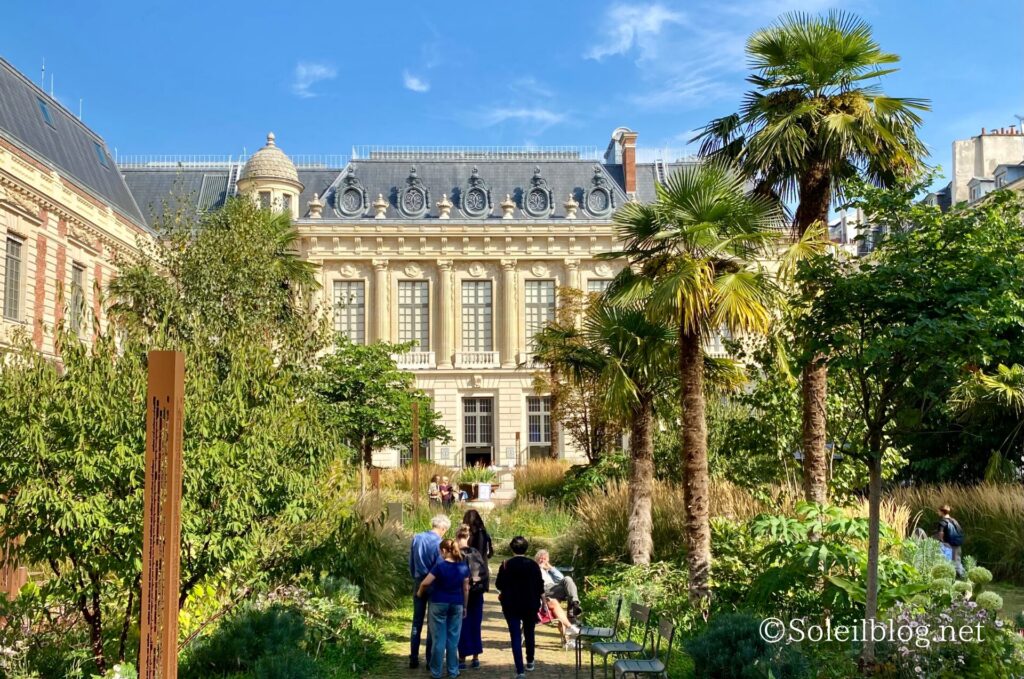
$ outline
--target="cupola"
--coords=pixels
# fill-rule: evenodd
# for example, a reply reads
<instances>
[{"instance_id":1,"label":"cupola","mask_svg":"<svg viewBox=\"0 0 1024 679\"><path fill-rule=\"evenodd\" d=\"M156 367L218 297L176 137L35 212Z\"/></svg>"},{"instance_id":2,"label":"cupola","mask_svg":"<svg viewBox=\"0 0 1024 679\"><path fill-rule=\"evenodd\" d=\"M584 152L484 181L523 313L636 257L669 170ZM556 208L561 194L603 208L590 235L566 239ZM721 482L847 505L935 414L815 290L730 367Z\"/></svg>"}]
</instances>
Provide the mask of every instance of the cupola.
<instances>
[{"instance_id":1,"label":"cupola","mask_svg":"<svg viewBox=\"0 0 1024 679\"><path fill-rule=\"evenodd\" d=\"M270 132L267 136L266 144L249 158L242 170L237 183L239 192L249 195L263 207L287 212L294 218L298 217L299 197L304 187L300 181L294 164L286 154L277 146L274 133Z\"/></svg>"}]
</instances>

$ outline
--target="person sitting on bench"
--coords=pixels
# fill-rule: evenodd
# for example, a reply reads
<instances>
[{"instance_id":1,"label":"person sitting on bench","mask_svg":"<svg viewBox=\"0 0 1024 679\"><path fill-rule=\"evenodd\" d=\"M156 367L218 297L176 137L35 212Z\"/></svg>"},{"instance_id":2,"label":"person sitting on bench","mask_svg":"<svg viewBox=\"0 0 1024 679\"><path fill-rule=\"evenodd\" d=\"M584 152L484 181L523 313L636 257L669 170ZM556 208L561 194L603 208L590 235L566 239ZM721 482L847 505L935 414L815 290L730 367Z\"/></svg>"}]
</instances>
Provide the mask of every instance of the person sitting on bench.
<instances>
[{"instance_id":1,"label":"person sitting on bench","mask_svg":"<svg viewBox=\"0 0 1024 679\"><path fill-rule=\"evenodd\" d=\"M550 563L550 556L548 551L543 549L537 551L535 559L540 567L544 581L545 590L544 594L546 598L556 600L567 604L566 608L570 619L577 617L580 613L578 590L572 577L563 575L559 570Z\"/></svg>"}]
</instances>

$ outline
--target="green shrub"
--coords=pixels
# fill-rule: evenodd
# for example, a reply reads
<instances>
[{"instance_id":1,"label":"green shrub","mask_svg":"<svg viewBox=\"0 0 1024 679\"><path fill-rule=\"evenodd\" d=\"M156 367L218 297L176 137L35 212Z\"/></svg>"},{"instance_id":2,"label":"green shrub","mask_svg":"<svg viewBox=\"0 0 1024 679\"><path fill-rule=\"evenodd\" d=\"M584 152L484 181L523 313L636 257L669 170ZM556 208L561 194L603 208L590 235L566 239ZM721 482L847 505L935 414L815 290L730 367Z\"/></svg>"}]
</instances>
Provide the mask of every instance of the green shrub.
<instances>
[{"instance_id":1,"label":"green shrub","mask_svg":"<svg viewBox=\"0 0 1024 679\"><path fill-rule=\"evenodd\" d=\"M263 657L286 654L298 648L306 633L305 623L302 613L295 607L275 603L264 609L250 604L222 623L212 634L197 641L186 656L180 672L184 679L196 679L239 672L251 671Z\"/></svg>"},{"instance_id":2,"label":"green shrub","mask_svg":"<svg viewBox=\"0 0 1024 679\"><path fill-rule=\"evenodd\" d=\"M971 569L967 572L967 576L970 581L980 588L990 583L993 579L993 575L991 571L982 567L976 567Z\"/></svg>"},{"instance_id":3,"label":"green shrub","mask_svg":"<svg viewBox=\"0 0 1024 679\"><path fill-rule=\"evenodd\" d=\"M932 579L952 579L956 577L956 570L952 563L947 562L938 564L933 567L930 572Z\"/></svg>"},{"instance_id":4,"label":"green shrub","mask_svg":"<svg viewBox=\"0 0 1024 679\"><path fill-rule=\"evenodd\" d=\"M987 591L978 594L975 600L980 608L994 612L997 612L1003 608L1003 601L1002 597L994 592Z\"/></svg>"},{"instance_id":5,"label":"green shrub","mask_svg":"<svg viewBox=\"0 0 1024 679\"><path fill-rule=\"evenodd\" d=\"M953 590L954 592L963 594L967 596L971 595L973 591L973 584L968 581L955 581L953 584Z\"/></svg>"},{"instance_id":6,"label":"green shrub","mask_svg":"<svg viewBox=\"0 0 1024 679\"><path fill-rule=\"evenodd\" d=\"M459 472L455 480L458 483L472 484L475 483L494 483L497 479L497 472L490 468L479 465L475 465L463 469Z\"/></svg>"},{"instance_id":7,"label":"green shrub","mask_svg":"<svg viewBox=\"0 0 1024 679\"><path fill-rule=\"evenodd\" d=\"M587 613L588 624L609 625L614 621L615 609L619 597L623 598L622 619L626 620L631 604L640 604L652 607L658 614L682 623L693 620L695 616L688 602L687 575L686 568L681 564L662 561L646 565L632 565L620 564L610 565L587 577L587 587L584 597L583 606Z\"/></svg>"},{"instance_id":8,"label":"green shrub","mask_svg":"<svg viewBox=\"0 0 1024 679\"><path fill-rule=\"evenodd\" d=\"M920 523L930 534L938 523L937 507L947 503L953 507L953 514L964 529L963 554L976 556L978 562L991 570L998 579L1024 584L1024 487L1018 484L1003 484L983 483L974 486L949 485L896 488L888 497L908 506L915 513L921 513Z\"/></svg>"},{"instance_id":9,"label":"green shrub","mask_svg":"<svg viewBox=\"0 0 1024 679\"><path fill-rule=\"evenodd\" d=\"M951 578L935 578L931 580L931 587L932 591L941 592L946 592L952 589L954 580Z\"/></svg>"},{"instance_id":10,"label":"green shrub","mask_svg":"<svg viewBox=\"0 0 1024 679\"><path fill-rule=\"evenodd\" d=\"M705 630L685 643L686 650L694 660L696 679L792 679L813 676L806 660L792 648L786 645L772 645L762 639L760 631L761 618L741 613L714 616Z\"/></svg>"},{"instance_id":11,"label":"green shrub","mask_svg":"<svg viewBox=\"0 0 1024 679\"><path fill-rule=\"evenodd\" d=\"M315 679L320 676L317 663L303 651L296 649L292 649L281 654L264 656L253 666L252 679Z\"/></svg>"},{"instance_id":12,"label":"green shrub","mask_svg":"<svg viewBox=\"0 0 1024 679\"><path fill-rule=\"evenodd\" d=\"M629 458L623 451L603 455L595 464L573 467L565 473L560 499L567 504L572 504L578 499L585 495L599 491L613 481L624 481L628 478L629 470Z\"/></svg>"}]
</instances>

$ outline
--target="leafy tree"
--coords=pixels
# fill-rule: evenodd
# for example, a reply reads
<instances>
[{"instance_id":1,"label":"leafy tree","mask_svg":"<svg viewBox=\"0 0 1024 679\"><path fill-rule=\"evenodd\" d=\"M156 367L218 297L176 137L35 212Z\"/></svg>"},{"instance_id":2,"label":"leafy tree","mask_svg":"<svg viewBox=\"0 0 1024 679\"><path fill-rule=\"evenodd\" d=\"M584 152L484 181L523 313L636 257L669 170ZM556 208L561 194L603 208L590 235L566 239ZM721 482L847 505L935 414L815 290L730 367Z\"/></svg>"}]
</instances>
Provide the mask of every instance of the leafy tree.
<instances>
[{"instance_id":1,"label":"leafy tree","mask_svg":"<svg viewBox=\"0 0 1024 679\"><path fill-rule=\"evenodd\" d=\"M797 12L783 16L775 25L755 32L747 41L746 52L755 73L747 78L754 88L746 94L739 112L710 121L700 136L703 154L733 158L744 173L755 182L757 192L797 200L793 230L801 237L816 225L825 227L833 200L844 196L844 182L863 173L871 183L886 186L917 171L926 152L916 133L921 120L917 112L929 109L928 100L888 97L874 81L897 70L888 66L899 61L899 56L881 50L868 24L853 15L835 11L819 17ZM805 494L808 501L823 503L827 500L826 410L827 366L822 356L809 355L803 370L803 433Z\"/></svg>"},{"instance_id":2,"label":"leafy tree","mask_svg":"<svg viewBox=\"0 0 1024 679\"><path fill-rule=\"evenodd\" d=\"M780 225L781 213L776 200L747 193L741 176L725 163L711 162L680 169L657 187L657 200L651 204L629 203L615 213L614 222L624 250L609 256L627 258L639 271L626 267L613 283L610 292L612 299L633 304L643 299L652 317L667 319L676 329L684 490L687 520L687 555L692 601L705 604L710 594L711 544L709 481L705 402L704 341L725 328L734 335L764 333L770 326L775 288L767 273L753 261L766 253Z\"/></svg>"},{"instance_id":3,"label":"leafy tree","mask_svg":"<svg viewBox=\"0 0 1024 679\"><path fill-rule=\"evenodd\" d=\"M598 372L591 370L590 356L587 350L587 338L579 322L585 313L588 302L581 291L570 288L561 288L558 295L559 305L555 319L535 335L535 358L549 367L548 371L535 373L535 390L551 394L551 416L553 421L561 423L577 448L585 452L590 463L596 463L601 456L618 448L622 429L621 424L608 412L605 402L605 391Z\"/></svg>"},{"instance_id":4,"label":"leafy tree","mask_svg":"<svg viewBox=\"0 0 1024 679\"><path fill-rule=\"evenodd\" d=\"M414 388L415 377L412 373L399 370L392 355L410 350L411 344L399 345L382 342L366 345L355 344L341 335L336 351L322 360L318 381L319 394L330 404L333 418L343 433L343 437L359 454L361 470L372 466L372 455L375 450L392 446L412 446L412 403L419 403L420 435L422 441L435 440L447 443L452 439L450 433L440 422L441 415L432 409L430 398L423 392ZM365 478L361 476L361 485L365 489Z\"/></svg>"},{"instance_id":5,"label":"leafy tree","mask_svg":"<svg viewBox=\"0 0 1024 679\"><path fill-rule=\"evenodd\" d=\"M127 642L136 629L140 594L146 375L146 353L154 347L184 350L186 357L183 502L180 606L196 586L212 578L241 589L261 581L273 563L283 561L288 549L288 527L306 517L320 473L340 454L340 437L312 388L309 372L322 333L303 297L315 280L289 249L295 235L287 220L240 200L199 219L172 212L159 228L162 237L142 261L127 265L110 286L114 301L111 325L88 346L63 327L56 328L61 365L50 363L33 353L28 343L0 369L0 508L0 539L21 538L20 558L48 568L38 611L75 610L89 631L89 648L96 668L103 672L111 657L121 659L133 650Z\"/></svg>"},{"instance_id":6,"label":"leafy tree","mask_svg":"<svg viewBox=\"0 0 1024 679\"><path fill-rule=\"evenodd\" d=\"M876 254L858 261L831 255L804 261L798 277L814 282L814 291L804 287L809 322L801 330L808 347L827 357L830 365L857 386L857 412L863 423L862 437L852 442L849 452L866 462L869 474L869 544L866 579L866 619L877 616L880 507L883 454L893 446L903 404L915 401L920 391L936 383L938 376L960 373L986 362L1010 337L1018 338L1022 328L1019 311L1024 300L1019 282L1024 274L1024 234L1020 233L1021 206L1019 198L1004 194L976 209L956 209L947 214L912 201L920 185L885 191L862 186L865 197L854 202L871 216L873 225L889 232ZM865 661L873 660L874 646L868 639L863 650Z\"/></svg>"}]
</instances>

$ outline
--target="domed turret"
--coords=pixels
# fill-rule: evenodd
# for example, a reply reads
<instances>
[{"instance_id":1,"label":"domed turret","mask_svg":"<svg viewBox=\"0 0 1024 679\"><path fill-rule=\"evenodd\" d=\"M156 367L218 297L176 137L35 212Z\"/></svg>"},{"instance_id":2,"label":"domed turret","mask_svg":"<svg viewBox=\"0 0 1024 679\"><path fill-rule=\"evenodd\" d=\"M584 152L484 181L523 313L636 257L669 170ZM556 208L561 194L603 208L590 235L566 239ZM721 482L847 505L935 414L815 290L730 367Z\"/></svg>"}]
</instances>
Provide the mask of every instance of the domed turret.
<instances>
[{"instance_id":1,"label":"domed turret","mask_svg":"<svg viewBox=\"0 0 1024 679\"><path fill-rule=\"evenodd\" d=\"M289 158L276 144L274 135L271 131L267 136L266 145L251 156L246 163L237 182L238 190L242 193L250 195L264 207L286 211L294 217L298 217L298 197L303 188L294 164Z\"/></svg>"}]
</instances>

